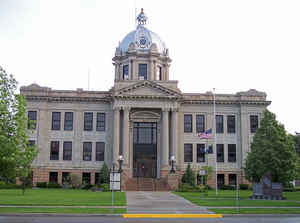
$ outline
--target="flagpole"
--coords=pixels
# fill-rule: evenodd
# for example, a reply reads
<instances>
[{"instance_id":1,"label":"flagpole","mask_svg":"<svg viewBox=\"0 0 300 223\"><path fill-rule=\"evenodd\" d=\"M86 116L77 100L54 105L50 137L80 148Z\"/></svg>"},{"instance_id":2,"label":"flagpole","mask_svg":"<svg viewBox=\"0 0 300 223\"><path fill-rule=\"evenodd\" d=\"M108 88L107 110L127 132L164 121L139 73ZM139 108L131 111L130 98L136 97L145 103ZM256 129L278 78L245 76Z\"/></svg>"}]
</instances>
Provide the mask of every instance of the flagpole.
<instances>
[{"instance_id":1,"label":"flagpole","mask_svg":"<svg viewBox=\"0 0 300 223\"><path fill-rule=\"evenodd\" d=\"M213 99L214 115L214 131L215 129L214 134L214 145L216 153L216 174L215 172L216 178L216 196L218 196L218 178L217 180L218 174L217 176L218 171L217 156L216 138L216 110L215 95L215 88L213 88Z\"/></svg>"}]
</instances>

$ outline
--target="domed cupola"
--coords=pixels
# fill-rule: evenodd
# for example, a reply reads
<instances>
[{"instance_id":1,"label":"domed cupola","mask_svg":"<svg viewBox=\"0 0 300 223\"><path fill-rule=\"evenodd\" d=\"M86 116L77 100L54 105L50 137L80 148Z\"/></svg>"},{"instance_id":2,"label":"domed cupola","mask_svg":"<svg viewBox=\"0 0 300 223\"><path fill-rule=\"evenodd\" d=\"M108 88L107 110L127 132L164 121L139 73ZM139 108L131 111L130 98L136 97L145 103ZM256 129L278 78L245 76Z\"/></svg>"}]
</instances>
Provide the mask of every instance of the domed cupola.
<instances>
[{"instance_id":1,"label":"domed cupola","mask_svg":"<svg viewBox=\"0 0 300 223\"><path fill-rule=\"evenodd\" d=\"M125 37L116 49L115 56L113 59L115 67L115 81L136 80L150 80L165 81L169 79L169 68L171 60L169 57L169 53L167 48L165 44L159 36L145 27L148 19L143 10L142 8L136 19L138 23L136 29L125 36Z\"/></svg>"},{"instance_id":2,"label":"domed cupola","mask_svg":"<svg viewBox=\"0 0 300 223\"><path fill-rule=\"evenodd\" d=\"M165 44L159 36L145 27L147 20L147 18L145 14L142 9L140 14L137 16L137 20L138 24L136 30L135 30L131 32L127 35L126 36L120 44L120 49L121 53L123 53L128 52L131 43L133 43L136 50L146 51L146 50L150 51L152 44L156 45L157 51L161 54L166 55L167 53L167 49Z\"/></svg>"}]
</instances>

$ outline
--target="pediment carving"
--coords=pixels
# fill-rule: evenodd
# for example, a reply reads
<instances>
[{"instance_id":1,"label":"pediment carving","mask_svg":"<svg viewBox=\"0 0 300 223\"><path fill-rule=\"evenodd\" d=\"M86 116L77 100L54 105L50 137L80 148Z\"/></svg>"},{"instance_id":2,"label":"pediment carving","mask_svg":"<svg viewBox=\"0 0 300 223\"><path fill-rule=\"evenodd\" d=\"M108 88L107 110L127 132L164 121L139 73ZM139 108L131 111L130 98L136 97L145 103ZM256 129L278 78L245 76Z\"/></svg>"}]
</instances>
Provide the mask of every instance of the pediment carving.
<instances>
[{"instance_id":1,"label":"pediment carving","mask_svg":"<svg viewBox=\"0 0 300 223\"><path fill-rule=\"evenodd\" d=\"M150 81L146 80L146 81L139 82L135 84L129 86L116 91L114 94L114 97L126 97L133 98L137 97L152 98L178 98L182 97L181 93L172 89L166 87L158 84L152 81Z\"/></svg>"}]
</instances>

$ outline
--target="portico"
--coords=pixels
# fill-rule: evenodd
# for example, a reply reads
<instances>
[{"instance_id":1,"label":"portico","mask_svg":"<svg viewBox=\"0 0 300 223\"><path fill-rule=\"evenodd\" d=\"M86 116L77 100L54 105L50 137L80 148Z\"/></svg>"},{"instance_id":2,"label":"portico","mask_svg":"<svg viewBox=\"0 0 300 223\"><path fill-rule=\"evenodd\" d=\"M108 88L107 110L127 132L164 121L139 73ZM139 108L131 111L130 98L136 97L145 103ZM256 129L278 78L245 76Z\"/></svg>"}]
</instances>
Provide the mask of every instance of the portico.
<instances>
[{"instance_id":1,"label":"portico","mask_svg":"<svg viewBox=\"0 0 300 223\"><path fill-rule=\"evenodd\" d=\"M172 155L177 155L177 128L178 110L177 108L153 107L154 106L141 107L139 100L134 107L134 101L131 102L132 107L126 106L118 107L114 109L113 150L113 160L116 164L120 154L124 157L123 169L127 172L129 177L145 177L160 178L162 172L171 170L169 160ZM161 104L158 100L157 105Z\"/></svg>"}]
</instances>

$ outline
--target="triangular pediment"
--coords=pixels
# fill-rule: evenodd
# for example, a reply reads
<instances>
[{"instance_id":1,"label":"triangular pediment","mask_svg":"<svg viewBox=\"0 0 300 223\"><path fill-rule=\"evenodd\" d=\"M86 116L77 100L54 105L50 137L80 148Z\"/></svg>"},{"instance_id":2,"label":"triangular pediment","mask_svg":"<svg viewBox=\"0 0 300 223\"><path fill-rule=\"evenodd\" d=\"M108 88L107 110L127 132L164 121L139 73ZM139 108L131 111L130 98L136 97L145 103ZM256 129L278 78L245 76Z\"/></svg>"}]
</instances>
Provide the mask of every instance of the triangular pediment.
<instances>
[{"instance_id":1,"label":"triangular pediment","mask_svg":"<svg viewBox=\"0 0 300 223\"><path fill-rule=\"evenodd\" d=\"M140 97L159 98L177 98L181 97L181 93L180 92L167 87L163 86L152 81L145 80L131 85L121 89L117 90L114 95L116 97Z\"/></svg>"}]
</instances>

